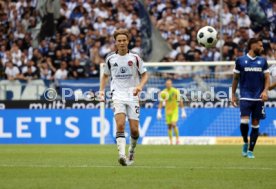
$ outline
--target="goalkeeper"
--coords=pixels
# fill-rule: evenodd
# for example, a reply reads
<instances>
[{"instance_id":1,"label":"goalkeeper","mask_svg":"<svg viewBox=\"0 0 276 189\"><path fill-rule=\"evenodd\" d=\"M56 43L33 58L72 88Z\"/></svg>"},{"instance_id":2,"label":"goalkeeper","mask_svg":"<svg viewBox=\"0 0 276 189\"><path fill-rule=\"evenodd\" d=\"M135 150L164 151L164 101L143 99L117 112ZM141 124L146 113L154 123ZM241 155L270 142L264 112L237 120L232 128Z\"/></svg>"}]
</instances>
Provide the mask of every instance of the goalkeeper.
<instances>
[{"instance_id":1,"label":"goalkeeper","mask_svg":"<svg viewBox=\"0 0 276 189\"><path fill-rule=\"evenodd\" d=\"M165 105L166 123L168 126L168 134L171 146L173 144L172 140L173 136L172 130L173 128L174 132L176 139L176 144L179 144L179 131L177 126L178 116L178 110L180 105L181 111L181 117L184 118L186 117L186 113L184 107L183 101L180 97L180 93L179 90L173 87L172 80L168 79L166 82L166 87L160 94L160 102L158 108L157 115L157 119L161 119L162 117L162 113L161 115L163 103Z\"/></svg>"}]
</instances>

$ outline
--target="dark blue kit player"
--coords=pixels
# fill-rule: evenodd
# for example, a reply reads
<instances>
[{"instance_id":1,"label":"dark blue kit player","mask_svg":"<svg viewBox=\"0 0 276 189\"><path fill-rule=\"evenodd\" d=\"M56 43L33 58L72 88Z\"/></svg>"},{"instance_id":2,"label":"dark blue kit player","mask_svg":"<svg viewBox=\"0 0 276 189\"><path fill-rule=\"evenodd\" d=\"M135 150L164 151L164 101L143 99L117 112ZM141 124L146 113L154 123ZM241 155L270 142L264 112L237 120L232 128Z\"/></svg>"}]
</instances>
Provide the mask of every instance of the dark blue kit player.
<instances>
[{"instance_id":1,"label":"dark blue kit player","mask_svg":"<svg viewBox=\"0 0 276 189\"><path fill-rule=\"evenodd\" d=\"M266 59L260 56L263 50L263 45L261 39L257 38L250 38L247 44L248 52L246 55L237 58L235 64L233 80L232 85L232 105L237 107L237 99L235 95L238 84L239 84L240 94L240 111L241 117L240 128L241 134L243 138L244 144L242 148L242 156L250 158L256 158L253 154L254 147L257 141L258 136L259 132L259 125L260 119L264 119L265 117L264 101L268 100L268 90L270 83L269 71L268 66ZM250 115L251 117L251 126L250 141L248 144L248 139L249 125Z\"/></svg>"}]
</instances>

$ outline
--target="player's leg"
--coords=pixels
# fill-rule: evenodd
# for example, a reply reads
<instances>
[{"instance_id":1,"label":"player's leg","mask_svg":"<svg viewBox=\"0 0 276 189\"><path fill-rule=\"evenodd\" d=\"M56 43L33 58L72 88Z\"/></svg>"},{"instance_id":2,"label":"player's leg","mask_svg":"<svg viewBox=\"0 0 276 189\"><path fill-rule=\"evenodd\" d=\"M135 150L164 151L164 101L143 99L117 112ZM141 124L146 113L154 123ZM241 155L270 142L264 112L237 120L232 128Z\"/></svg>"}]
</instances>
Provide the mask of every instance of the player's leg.
<instances>
[{"instance_id":1,"label":"player's leg","mask_svg":"<svg viewBox=\"0 0 276 189\"><path fill-rule=\"evenodd\" d=\"M246 157L247 156L248 146L248 140L249 124L249 116L242 116L241 118L240 125L240 129L244 144L243 143L242 152L242 156Z\"/></svg>"},{"instance_id":2,"label":"player's leg","mask_svg":"<svg viewBox=\"0 0 276 189\"><path fill-rule=\"evenodd\" d=\"M129 103L127 107L127 113L129 120L130 130L131 134L130 139L130 143L128 153L128 165L129 165L133 164L134 160L135 148L136 148L137 142L139 138L139 117L140 113L139 104L137 103Z\"/></svg>"},{"instance_id":3,"label":"player's leg","mask_svg":"<svg viewBox=\"0 0 276 189\"><path fill-rule=\"evenodd\" d=\"M179 131L177 126L175 122L172 122L171 126L174 132L176 139L176 144L179 144Z\"/></svg>"},{"instance_id":4,"label":"player's leg","mask_svg":"<svg viewBox=\"0 0 276 189\"><path fill-rule=\"evenodd\" d=\"M248 158L254 158L255 156L253 154L254 148L257 142L257 141L259 134L259 125L260 119L264 119L265 117L264 103L260 101L256 102L254 102L254 108L252 114L252 122L251 127L252 127L250 135L250 140L248 154Z\"/></svg>"},{"instance_id":5,"label":"player's leg","mask_svg":"<svg viewBox=\"0 0 276 189\"><path fill-rule=\"evenodd\" d=\"M126 109L125 104L121 103L114 103L114 110L116 125L116 141L119 154L119 163L124 166L127 165L126 162L126 157L125 152L126 142L124 130L125 130L126 111Z\"/></svg>"},{"instance_id":6,"label":"player's leg","mask_svg":"<svg viewBox=\"0 0 276 189\"><path fill-rule=\"evenodd\" d=\"M179 130L177 125L178 117L178 111L177 111L173 113L172 118L172 123L171 124L174 131L174 132L176 139L176 144L179 144Z\"/></svg>"},{"instance_id":7,"label":"player's leg","mask_svg":"<svg viewBox=\"0 0 276 189\"><path fill-rule=\"evenodd\" d=\"M172 138L173 140L172 136L173 138L172 129L172 123L171 125L172 121L171 118L172 120L172 115L166 115L166 123L168 127L168 134L170 145L172 145Z\"/></svg>"},{"instance_id":8,"label":"player's leg","mask_svg":"<svg viewBox=\"0 0 276 189\"><path fill-rule=\"evenodd\" d=\"M253 154L254 148L258 138L259 132L259 120L254 118L252 118L252 122L251 127L252 127L250 135L250 140L249 147L247 155L248 155L248 158L255 158L255 156Z\"/></svg>"},{"instance_id":9,"label":"player's leg","mask_svg":"<svg viewBox=\"0 0 276 189\"><path fill-rule=\"evenodd\" d=\"M248 146L248 140L249 124L249 120L251 112L250 107L250 103L247 101L240 101L240 109L241 117L240 126L240 130L243 140L244 143L242 149L242 156L246 157L247 156Z\"/></svg>"},{"instance_id":10,"label":"player's leg","mask_svg":"<svg viewBox=\"0 0 276 189\"><path fill-rule=\"evenodd\" d=\"M125 126L125 122L126 116L124 113L119 113L115 115L117 133L116 131L116 141L119 154L119 160L118 160L121 165L126 166L126 157L125 152L126 142L124 130Z\"/></svg>"},{"instance_id":11,"label":"player's leg","mask_svg":"<svg viewBox=\"0 0 276 189\"><path fill-rule=\"evenodd\" d=\"M171 146L173 143L173 137L172 124L168 124L168 132L169 142Z\"/></svg>"},{"instance_id":12,"label":"player's leg","mask_svg":"<svg viewBox=\"0 0 276 189\"><path fill-rule=\"evenodd\" d=\"M139 138L139 121L137 120L129 119L130 129L131 132L130 141L128 152L128 163L129 165L133 164L134 160L135 149L137 144L137 142Z\"/></svg>"}]
</instances>

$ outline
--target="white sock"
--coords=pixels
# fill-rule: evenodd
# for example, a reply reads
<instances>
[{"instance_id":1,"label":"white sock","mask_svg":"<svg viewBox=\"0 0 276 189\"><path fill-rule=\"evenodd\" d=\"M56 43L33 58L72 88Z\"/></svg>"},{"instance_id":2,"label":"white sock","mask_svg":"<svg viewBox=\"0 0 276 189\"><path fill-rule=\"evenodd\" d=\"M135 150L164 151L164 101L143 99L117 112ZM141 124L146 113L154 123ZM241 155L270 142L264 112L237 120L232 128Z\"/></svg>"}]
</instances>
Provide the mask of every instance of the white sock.
<instances>
[{"instance_id":1,"label":"white sock","mask_svg":"<svg viewBox=\"0 0 276 189\"><path fill-rule=\"evenodd\" d=\"M135 148L137 143L138 138L136 139L132 139L134 138L130 137L130 143L129 148L129 152L134 153Z\"/></svg>"},{"instance_id":2,"label":"white sock","mask_svg":"<svg viewBox=\"0 0 276 189\"><path fill-rule=\"evenodd\" d=\"M125 156L125 151L126 143L126 139L122 137L118 137L116 140L119 154L119 156Z\"/></svg>"}]
</instances>

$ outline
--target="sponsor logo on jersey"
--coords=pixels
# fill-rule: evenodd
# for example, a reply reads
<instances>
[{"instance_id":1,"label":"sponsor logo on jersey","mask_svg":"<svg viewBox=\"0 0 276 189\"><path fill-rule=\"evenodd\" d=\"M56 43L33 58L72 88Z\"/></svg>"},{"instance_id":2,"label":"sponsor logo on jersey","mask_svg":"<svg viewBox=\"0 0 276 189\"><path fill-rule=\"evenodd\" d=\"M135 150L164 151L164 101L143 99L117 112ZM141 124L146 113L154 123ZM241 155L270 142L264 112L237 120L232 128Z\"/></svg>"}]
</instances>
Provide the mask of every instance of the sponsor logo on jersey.
<instances>
[{"instance_id":1,"label":"sponsor logo on jersey","mask_svg":"<svg viewBox=\"0 0 276 189\"><path fill-rule=\"evenodd\" d=\"M118 67L118 65L115 61L114 67Z\"/></svg>"},{"instance_id":2,"label":"sponsor logo on jersey","mask_svg":"<svg viewBox=\"0 0 276 189\"><path fill-rule=\"evenodd\" d=\"M262 72L262 68L260 67L245 67L244 70L246 72Z\"/></svg>"},{"instance_id":3,"label":"sponsor logo on jersey","mask_svg":"<svg viewBox=\"0 0 276 189\"><path fill-rule=\"evenodd\" d=\"M133 65L133 62L132 61L128 61L128 65L131 66Z\"/></svg>"},{"instance_id":4,"label":"sponsor logo on jersey","mask_svg":"<svg viewBox=\"0 0 276 189\"><path fill-rule=\"evenodd\" d=\"M118 74L114 76L118 79L127 79L132 77L134 75L130 74L126 74L122 75L120 74Z\"/></svg>"},{"instance_id":5,"label":"sponsor logo on jersey","mask_svg":"<svg viewBox=\"0 0 276 189\"><path fill-rule=\"evenodd\" d=\"M126 67L121 67L120 70L121 73L126 73L127 69Z\"/></svg>"}]
</instances>

